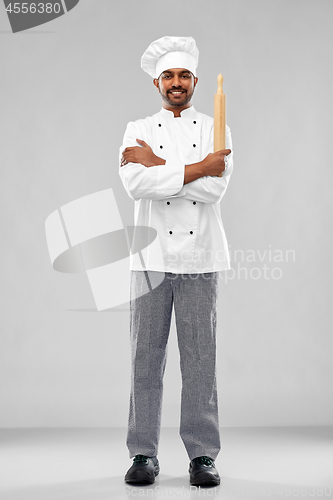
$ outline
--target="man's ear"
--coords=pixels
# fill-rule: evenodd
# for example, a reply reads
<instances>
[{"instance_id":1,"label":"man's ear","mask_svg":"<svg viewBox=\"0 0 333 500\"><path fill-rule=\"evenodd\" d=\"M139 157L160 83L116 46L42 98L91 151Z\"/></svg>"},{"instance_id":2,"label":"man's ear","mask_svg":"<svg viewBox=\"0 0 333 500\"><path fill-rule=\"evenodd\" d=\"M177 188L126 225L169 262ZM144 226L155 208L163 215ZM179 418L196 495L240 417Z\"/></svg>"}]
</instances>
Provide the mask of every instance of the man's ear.
<instances>
[{"instance_id":1,"label":"man's ear","mask_svg":"<svg viewBox=\"0 0 333 500\"><path fill-rule=\"evenodd\" d=\"M159 85L159 80L157 79L153 79L153 83L158 90L158 92L160 92Z\"/></svg>"},{"instance_id":2,"label":"man's ear","mask_svg":"<svg viewBox=\"0 0 333 500\"><path fill-rule=\"evenodd\" d=\"M194 77L194 87L195 87L198 81L198 77Z\"/></svg>"}]
</instances>

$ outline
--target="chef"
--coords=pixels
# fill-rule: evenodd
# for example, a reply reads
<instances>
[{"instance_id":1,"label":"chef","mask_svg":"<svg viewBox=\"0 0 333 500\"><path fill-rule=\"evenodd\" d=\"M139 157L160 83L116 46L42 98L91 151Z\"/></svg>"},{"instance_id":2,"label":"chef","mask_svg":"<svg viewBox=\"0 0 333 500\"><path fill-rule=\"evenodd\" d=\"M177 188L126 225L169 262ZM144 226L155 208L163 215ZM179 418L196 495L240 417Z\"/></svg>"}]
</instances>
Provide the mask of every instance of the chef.
<instances>
[{"instance_id":1,"label":"chef","mask_svg":"<svg viewBox=\"0 0 333 500\"><path fill-rule=\"evenodd\" d=\"M220 212L220 202L227 188L233 168L233 159L230 129L226 127L226 149L213 153L214 123L212 118L195 110L191 101L197 82L198 49L192 37L165 36L151 43L141 58L141 68L153 78L153 83L162 100L162 109L152 116L128 123L120 151L120 176L128 195L135 200L135 225L150 227L158 232L153 243L131 257L131 310L130 331L132 355L132 372L127 445L133 462L124 479L129 483L153 483L159 471L158 452L164 371L172 308L175 313L182 379L182 392L180 434L189 458L190 483L195 486L220 484L220 479L214 463L220 449L216 376L216 314L219 271L230 269L229 252Z\"/></svg>"}]
</instances>

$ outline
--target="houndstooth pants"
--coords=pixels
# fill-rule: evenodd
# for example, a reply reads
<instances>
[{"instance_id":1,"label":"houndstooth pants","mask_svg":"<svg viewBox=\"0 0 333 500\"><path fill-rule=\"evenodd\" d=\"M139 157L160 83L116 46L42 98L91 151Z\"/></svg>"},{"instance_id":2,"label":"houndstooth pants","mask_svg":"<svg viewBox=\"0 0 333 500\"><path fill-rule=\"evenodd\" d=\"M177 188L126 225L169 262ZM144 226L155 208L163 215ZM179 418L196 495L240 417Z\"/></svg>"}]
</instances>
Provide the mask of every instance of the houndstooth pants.
<instances>
[{"instance_id":1,"label":"houndstooth pants","mask_svg":"<svg viewBox=\"0 0 333 500\"><path fill-rule=\"evenodd\" d=\"M140 454L150 456L157 456L160 431L163 379L172 311L174 305L182 380L180 435L187 451L190 460L196 457L206 455L215 460L220 448L216 378L216 318L218 287L218 272L198 274L178 274L166 273L162 282L155 286L163 277L161 273L156 271L132 271L131 280L131 327L130 332L132 359L131 389L127 441L130 457Z\"/></svg>"}]
</instances>

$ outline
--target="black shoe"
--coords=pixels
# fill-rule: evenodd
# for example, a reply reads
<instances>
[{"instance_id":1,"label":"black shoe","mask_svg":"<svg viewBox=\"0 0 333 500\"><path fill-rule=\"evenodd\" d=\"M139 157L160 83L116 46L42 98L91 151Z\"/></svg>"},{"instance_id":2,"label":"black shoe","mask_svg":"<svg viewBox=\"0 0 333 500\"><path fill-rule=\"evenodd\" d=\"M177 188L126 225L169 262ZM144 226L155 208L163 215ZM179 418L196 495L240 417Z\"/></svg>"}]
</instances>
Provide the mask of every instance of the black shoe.
<instances>
[{"instance_id":1,"label":"black shoe","mask_svg":"<svg viewBox=\"0 0 333 500\"><path fill-rule=\"evenodd\" d=\"M155 478L159 473L159 464L158 460L156 456L152 457L148 457L144 455L136 455L133 460L133 464L126 474L125 478L125 482L130 483L151 484L155 482Z\"/></svg>"},{"instance_id":2,"label":"black shoe","mask_svg":"<svg viewBox=\"0 0 333 500\"><path fill-rule=\"evenodd\" d=\"M198 486L214 486L220 484L220 478L217 470L216 470L214 461L210 458L206 456L202 456L196 458L191 461L189 466L190 480L191 485Z\"/></svg>"}]
</instances>

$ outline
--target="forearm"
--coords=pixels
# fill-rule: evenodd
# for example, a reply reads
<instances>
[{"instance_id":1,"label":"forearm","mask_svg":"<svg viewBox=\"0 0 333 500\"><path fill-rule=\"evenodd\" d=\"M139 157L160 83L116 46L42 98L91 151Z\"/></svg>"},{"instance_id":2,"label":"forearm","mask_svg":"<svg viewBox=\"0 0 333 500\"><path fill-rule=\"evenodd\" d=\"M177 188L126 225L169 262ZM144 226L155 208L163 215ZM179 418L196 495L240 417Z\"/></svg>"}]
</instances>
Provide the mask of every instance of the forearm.
<instances>
[{"instance_id":1,"label":"forearm","mask_svg":"<svg viewBox=\"0 0 333 500\"><path fill-rule=\"evenodd\" d=\"M187 165L185 165L184 174L184 185L189 183L199 178L207 175L207 174L204 167L204 161L199 162ZM158 156L154 155L154 166L161 165L165 165L166 161Z\"/></svg>"},{"instance_id":2,"label":"forearm","mask_svg":"<svg viewBox=\"0 0 333 500\"><path fill-rule=\"evenodd\" d=\"M208 203L216 203L220 201L224 195L227 188L230 177L231 176L227 176L223 173L222 177L214 176L204 176L197 179L183 186L183 189L179 192L178 196L182 196L183 198L199 202Z\"/></svg>"},{"instance_id":3,"label":"forearm","mask_svg":"<svg viewBox=\"0 0 333 500\"><path fill-rule=\"evenodd\" d=\"M165 163L148 168L141 164L135 163L130 163L125 165L119 169L120 176L127 192L132 199L136 200L144 198L155 200L162 199L176 195L183 188L184 172L184 166L181 162L171 161L169 166L167 160Z\"/></svg>"},{"instance_id":4,"label":"forearm","mask_svg":"<svg viewBox=\"0 0 333 500\"><path fill-rule=\"evenodd\" d=\"M225 169L225 164L224 160L225 156L231 153L230 149L225 149L212 154L208 154L202 161L185 166L184 185L192 182L200 178L209 176L212 177L216 176L222 173Z\"/></svg>"},{"instance_id":5,"label":"forearm","mask_svg":"<svg viewBox=\"0 0 333 500\"><path fill-rule=\"evenodd\" d=\"M199 162L187 165L185 165L184 172L184 185L194 181L195 180L201 177L207 176L207 174L205 170L204 161ZM165 165L166 161L159 157L155 156L155 165Z\"/></svg>"},{"instance_id":6,"label":"forearm","mask_svg":"<svg viewBox=\"0 0 333 500\"><path fill-rule=\"evenodd\" d=\"M187 165L185 165L184 181L184 185L194 181L195 180L206 175L205 172L203 161Z\"/></svg>"},{"instance_id":7,"label":"forearm","mask_svg":"<svg viewBox=\"0 0 333 500\"><path fill-rule=\"evenodd\" d=\"M233 169L233 153L231 153L228 158L227 168L223 172L222 178L215 175L207 175L207 171L204 171L204 175L188 182L178 194L186 199L195 200L193 201L208 203L215 203L220 201L225 194ZM191 170L195 171L196 169L189 164L188 172L192 174ZM196 167L200 173L200 165Z\"/></svg>"}]
</instances>

